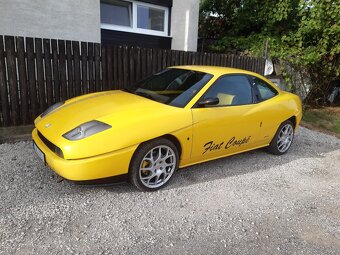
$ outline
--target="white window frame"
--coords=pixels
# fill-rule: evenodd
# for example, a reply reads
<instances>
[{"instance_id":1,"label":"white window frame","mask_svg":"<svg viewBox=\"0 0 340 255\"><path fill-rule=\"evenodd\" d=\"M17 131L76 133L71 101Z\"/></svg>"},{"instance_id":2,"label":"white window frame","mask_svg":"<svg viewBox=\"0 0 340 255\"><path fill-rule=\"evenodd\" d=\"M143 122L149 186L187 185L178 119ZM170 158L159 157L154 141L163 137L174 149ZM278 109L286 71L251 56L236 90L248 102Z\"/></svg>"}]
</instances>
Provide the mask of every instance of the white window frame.
<instances>
[{"instance_id":1,"label":"white window frame","mask_svg":"<svg viewBox=\"0 0 340 255\"><path fill-rule=\"evenodd\" d=\"M169 37L168 33L169 21L169 9L170 8L157 5L136 1L129 0L124 2L130 2L132 5L132 18L131 26L132 27L115 25L111 24L101 23L101 28L104 29L120 31L127 32L143 34L152 35L158 36ZM138 28L137 25L137 7L139 6L143 6L161 10L165 11L164 12L164 31L159 31L148 29Z\"/></svg>"}]
</instances>

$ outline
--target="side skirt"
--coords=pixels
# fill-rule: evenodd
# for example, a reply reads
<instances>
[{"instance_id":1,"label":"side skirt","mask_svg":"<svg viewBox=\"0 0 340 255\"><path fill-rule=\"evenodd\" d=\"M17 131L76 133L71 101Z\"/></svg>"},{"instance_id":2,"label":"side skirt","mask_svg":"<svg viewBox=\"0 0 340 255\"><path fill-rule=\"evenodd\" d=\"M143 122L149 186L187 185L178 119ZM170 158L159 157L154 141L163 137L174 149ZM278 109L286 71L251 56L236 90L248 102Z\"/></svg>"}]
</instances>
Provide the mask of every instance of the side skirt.
<instances>
[{"instance_id":1,"label":"side skirt","mask_svg":"<svg viewBox=\"0 0 340 255\"><path fill-rule=\"evenodd\" d=\"M241 151L236 152L225 155L220 156L208 159L198 161L182 165L180 163L179 168L183 168L197 164L210 161L213 160L221 158L223 158L238 154L254 150L261 148L263 148L269 146L269 144L265 144L267 145L263 145Z\"/></svg>"}]
</instances>

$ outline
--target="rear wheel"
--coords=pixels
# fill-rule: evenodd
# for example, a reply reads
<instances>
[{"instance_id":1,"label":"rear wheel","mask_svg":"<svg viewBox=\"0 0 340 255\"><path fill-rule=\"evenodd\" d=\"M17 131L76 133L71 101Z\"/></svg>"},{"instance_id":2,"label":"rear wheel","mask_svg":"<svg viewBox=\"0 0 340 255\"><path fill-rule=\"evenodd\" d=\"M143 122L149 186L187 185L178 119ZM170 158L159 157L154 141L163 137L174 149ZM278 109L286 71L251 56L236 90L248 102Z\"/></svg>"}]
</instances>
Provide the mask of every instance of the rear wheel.
<instances>
[{"instance_id":1,"label":"rear wheel","mask_svg":"<svg viewBox=\"0 0 340 255\"><path fill-rule=\"evenodd\" d=\"M168 184L171 178L178 167L178 151L175 145L170 141L164 138L160 138L146 143L141 145L137 150L132 159L130 166L129 172L130 182L137 188L142 191L152 191L157 190L163 187Z\"/></svg>"},{"instance_id":2,"label":"rear wheel","mask_svg":"<svg viewBox=\"0 0 340 255\"><path fill-rule=\"evenodd\" d=\"M289 149L293 141L294 135L294 128L293 124L290 120L286 120L288 121L283 122L278 129L273 139L268 147L268 151L273 154L277 155L281 155L287 152Z\"/></svg>"}]
</instances>

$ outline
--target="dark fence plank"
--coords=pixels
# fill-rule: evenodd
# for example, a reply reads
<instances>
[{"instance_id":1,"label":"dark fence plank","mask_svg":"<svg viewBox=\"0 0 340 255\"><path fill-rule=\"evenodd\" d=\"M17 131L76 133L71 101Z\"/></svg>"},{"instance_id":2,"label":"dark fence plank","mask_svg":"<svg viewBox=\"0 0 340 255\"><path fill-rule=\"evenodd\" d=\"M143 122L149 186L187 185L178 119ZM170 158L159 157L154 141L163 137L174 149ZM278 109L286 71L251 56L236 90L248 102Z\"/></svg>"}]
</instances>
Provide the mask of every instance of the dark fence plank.
<instances>
[{"instance_id":1,"label":"dark fence plank","mask_svg":"<svg viewBox=\"0 0 340 255\"><path fill-rule=\"evenodd\" d=\"M72 45L74 58L74 92L76 96L79 96L81 93L81 78L80 59L80 53L79 42L75 41L72 41Z\"/></svg>"},{"instance_id":2,"label":"dark fence plank","mask_svg":"<svg viewBox=\"0 0 340 255\"><path fill-rule=\"evenodd\" d=\"M121 87L119 88L125 88L127 85L129 78L128 62L129 58L127 46L123 46L123 60L122 58L123 62L123 83Z\"/></svg>"},{"instance_id":3,"label":"dark fence plank","mask_svg":"<svg viewBox=\"0 0 340 255\"><path fill-rule=\"evenodd\" d=\"M136 73L136 79L137 81L141 80L141 72L142 74L141 67L141 50L138 46L136 49L137 50L136 55L136 63L135 67Z\"/></svg>"},{"instance_id":4,"label":"dark fence plank","mask_svg":"<svg viewBox=\"0 0 340 255\"><path fill-rule=\"evenodd\" d=\"M120 47L117 47L118 54L116 55L117 59L117 64L118 70L117 75L118 81L118 85L117 89L120 89L123 85L124 80L123 73L123 46L118 46Z\"/></svg>"},{"instance_id":5,"label":"dark fence plank","mask_svg":"<svg viewBox=\"0 0 340 255\"><path fill-rule=\"evenodd\" d=\"M164 69L166 67L167 55L167 51L165 50L159 50L162 52L161 63L161 69Z\"/></svg>"},{"instance_id":6,"label":"dark fence plank","mask_svg":"<svg viewBox=\"0 0 340 255\"><path fill-rule=\"evenodd\" d=\"M130 47L129 51L129 55L130 57L128 62L129 66L129 84L126 84L126 86L128 86L135 83L136 79L135 72L135 62L136 60L135 49L136 51L135 47Z\"/></svg>"},{"instance_id":7,"label":"dark fence plank","mask_svg":"<svg viewBox=\"0 0 340 255\"><path fill-rule=\"evenodd\" d=\"M18 72L20 88L20 107L21 123L24 124L28 124L29 122L28 105L28 91L27 78L25 60L25 55L24 38L22 37L17 37L16 40L17 55L18 67Z\"/></svg>"},{"instance_id":8,"label":"dark fence plank","mask_svg":"<svg viewBox=\"0 0 340 255\"><path fill-rule=\"evenodd\" d=\"M147 78L147 60L146 49L142 48L141 51L140 66L141 64L141 79L145 78L146 76Z\"/></svg>"},{"instance_id":9,"label":"dark fence plank","mask_svg":"<svg viewBox=\"0 0 340 255\"><path fill-rule=\"evenodd\" d=\"M94 76L95 78L94 69L94 63L93 65L94 59L94 43L88 43L88 68L89 86L89 91L90 93L95 91Z\"/></svg>"},{"instance_id":10,"label":"dark fence plank","mask_svg":"<svg viewBox=\"0 0 340 255\"><path fill-rule=\"evenodd\" d=\"M251 71L254 71L255 73L256 69L256 63L255 59L252 59L252 64Z\"/></svg>"},{"instance_id":11,"label":"dark fence plank","mask_svg":"<svg viewBox=\"0 0 340 255\"><path fill-rule=\"evenodd\" d=\"M232 59L231 55L227 55L226 57L227 57L226 63L226 67L232 67Z\"/></svg>"},{"instance_id":12,"label":"dark fence plank","mask_svg":"<svg viewBox=\"0 0 340 255\"><path fill-rule=\"evenodd\" d=\"M6 56L7 64L8 80L10 99L11 121L13 125L20 125L19 102L18 88L17 81L17 71L16 67L15 46L14 37L12 36L5 36L5 46L7 57Z\"/></svg>"},{"instance_id":13,"label":"dark fence plank","mask_svg":"<svg viewBox=\"0 0 340 255\"><path fill-rule=\"evenodd\" d=\"M104 47L108 48L107 49L105 58L107 59L107 69L106 67L105 71L107 74L107 83L108 81L107 88L109 89L113 89L113 72L114 74L113 65L113 47L110 45L108 45ZM104 57L103 55L102 57Z\"/></svg>"},{"instance_id":14,"label":"dark fence plank","mask_svg":"<svg viewBox=\"0 0 340 255\"><path fill-rule=\"evenodd\" d=\"M260 60L256 60L256 66L257 66L256 70L259 70L261 68L261 64Z\"/></svg>"},{"instance_id":15,"label":"dark fence plank","mask_svg":"<svg viewBox=\"0 0 340 255\"><path fill-rule=\"evenodd\" d=\"M175 51L175 64L176 66L180 65L180 51Z\"/></svg>"},{"instance_id":16,"label":"dark fence plank","mask_svg":"<svg viewBox=\"0 0 340 255\"><path fill-rule=\"evenodd\" d=\"M44 50L45 75L46 83L46 92L47 106L51 106L54 103L53 96L52 70L51 59L52 59L51 52L51 48L50 41L49 39L45 39L43 40Z\"/></svg>"},{"instance_id":17,"label":"dark fence plank","mask_svg":"<svg viewBox=\"0 0 340 255\"><path fill-rule=\"evenodd\" d=\"M39 112L42 113L46 108L46 103L45 101L46 97L44 85L44 79L43 60L42 43L42 39L38 38L35 38L35 42L36 60L37 76L37 80L39 104Z\"/></svg>"},{"instance_id":18,"label":"dark fence plank","mask_svg":"<svg viewBox=\"0 0 340 255\"><path fill-rule=\"evenodd\" d=\"M61 101L60 92L60 78L59 73L58 48L57 40L52 39L51 41L52 53L53 74L54 84L53 82L54 94L54 102L58 102Z\"/></svg>"},{"instance_id":19,"label":"dark fence plank","mask_svg":"<svg viewBox=\"0 0 340 255\"><path fill-rule=\"evenodd\" d=\"M158 54L157 49L152 49L152 73L156 73L157 71L157 58Z\"/></svg>"},{"instance_id":20,"label":"dark fence plank","mask_svg":"<svg viewBox=\"0 0 340 255\"><path fill-rule=\"evenodd\" d=\"M152 73L152 49L147 49L147 76L150 76Z\"/></svg>"},{"instance_id":21,"label":"dark fence plank","mask_svg":"<svg viewBox=\"0 0 340 255\"><path fill-rule=\"evenodd\" d=\"M170 50L166 50L166 59L167 57L166 62L166 66L171 66L172 62L172 51Z\"/></svg>"},{"instance_id":22,"label":"dark fence plank","mask_svg":"<svg viewBox=\"0 0 340 255\"><path fill-rule=\"evenodd\" d=\"M179 53L179 60L178 64L181 65L185 64L184 63L184 52L182 51L177 52Z\"/></svg>"},{"instance_id":23,"label":"dark fence plank","mask_svg":"<svg viewBox=\"0 0 340 255\"><path fill-rule=\"evenodd\" d=\"M68 99L67 90L66 70L66 62L65 45L65 41L63 40L58 40L59 56L59 68L60 78L61 98L63 101L67 99Z\"/></svg>"},{"instance_id":24,"label":"dark fence plank","mask_svg":"<svg viewBox=\"0 0 340 255\"><path fill-rule=\"evenodd\" d=\"M74 97L75 92L74 91L74 73L73 58L72 45L71 41L66 41L66 50L67 68L67 94L68 96L66 97L70 98Z\"/></svg>"},{"instance_id":25,"label":"dark fence plank","mask_svg":"<svg viewBox=\"0 0 340 255\"><path fill-rule=\"evenodd\" d=\"M34 43L33 38L26 38L26 42L27 60L27 69L29 88L30 102L31 118L34 119L38 114L38 105L37 94L36 83L35 66L35 62Z\"/></svg>"},{"instance_id":26,"label":"dark fence plank","mask_svg":"<svg viewBox=\"0 0 340 255\"><path fill-rule=\"evenodd\" d=\"M82 78L82 87L81 94L85 94L88 93L88 76L87 61L87 57L88 53L87 48L87 43L85 42L81 42L81 54Z\"/></svg>"},{"instance_id":27,"label":"dark fence plank","mask_svg":"<svg viewBox=\"0 0 340 255\"><path fill-rule=\"evenodd\" d=\"M107 64L107 49L108 49L107 45L102 45L101 48L101 76L102 74L101 86L103 90L108 90L108 81Z\"/></svg>"},{"instance_id":28,"label":"dark fence plank","mask_svg":"<svg viewBox=\"0 0 340 255\"><path fill-rule=\"evenodd\" d=\"M158 53L157 58L157 67L156 72L158 72L163 69L162 65L163 51L159 49L157 49Z\"/></svg>"},{"instance_id":29,"label":"dark fence plank","mask_svg":"<svg viewBox=\"0 0 340 255\"><path fill-rule=\"evenodd\" d=\"M1 120L0 124L4 126L8 126L11 124L10 121L10 116L9 112L10 110L8 98L7 81L6 73L5 60L5 53L3 36L0 36L0 91L1 107L1 111L2 115L1 116Z\"/></svg>"},{"instance_id":30,"label":"dark fence plank","mask_svg":"<svg viewBox=\"0 0 340 255\"><path fill-rule=\"evenodd\" d=\"M100 45L101 44L98 43L94 44L94 64L95 72L94 70L95 76L95 91L101 91L103 90L101 86L101 74L100 65L100 61L101 55L100 57L101 50Z\"/></svg>"},{"instance_id":31,"label":"dark fence plank","mask_svg":"<svg viewBox=\"0 0 340 255\"><path fill-rule=\"evenodd\" d=\"M112 53L113 61L113 78L114 84L113 88L116 89L120 88L119 87L119 79L118 72L119 74L118 68L120 68L119 64L120 64L118 60L119 56L119 48L118 46L114 46L113 49L113 55Z\"/></svg>"}]
</instances>

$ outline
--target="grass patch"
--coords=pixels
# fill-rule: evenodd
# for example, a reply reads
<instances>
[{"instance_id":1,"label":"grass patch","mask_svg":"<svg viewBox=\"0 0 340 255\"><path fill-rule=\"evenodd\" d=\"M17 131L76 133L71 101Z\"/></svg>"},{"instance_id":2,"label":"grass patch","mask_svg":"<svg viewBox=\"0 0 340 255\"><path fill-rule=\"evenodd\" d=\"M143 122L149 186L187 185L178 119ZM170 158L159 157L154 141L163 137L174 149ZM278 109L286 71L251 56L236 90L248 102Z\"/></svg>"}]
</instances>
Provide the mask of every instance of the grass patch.
<instances>
[{"instance_id":1,"label":"grass patch","mask_svg":"<svg viewBox=\"0 0 340 255\"><path fill-rule=\"evenodd\" d=\"M340 107L326 107L322 108L315 109L311 108L305 108L302 120L302 125L304 125L310 128L313 128L324 132L333 134L340 138Z\"/></svg>"}]
</instances>

